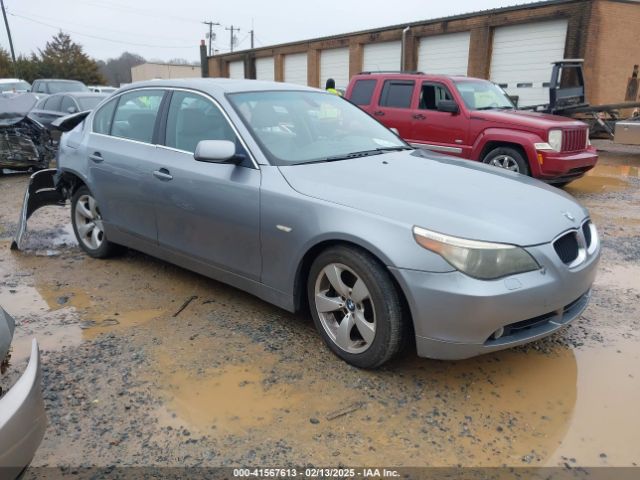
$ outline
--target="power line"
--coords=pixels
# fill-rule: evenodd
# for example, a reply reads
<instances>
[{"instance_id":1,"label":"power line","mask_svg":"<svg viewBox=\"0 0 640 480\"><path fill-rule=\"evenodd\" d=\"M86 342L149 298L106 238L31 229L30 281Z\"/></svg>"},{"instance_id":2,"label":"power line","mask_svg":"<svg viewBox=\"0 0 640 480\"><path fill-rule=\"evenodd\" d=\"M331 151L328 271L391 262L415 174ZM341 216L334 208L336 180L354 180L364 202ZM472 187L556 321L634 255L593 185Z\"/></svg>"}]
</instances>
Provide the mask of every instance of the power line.
<instances>
[{"instance_id":1,"label":"power line","mask_svg":"<svg viewBox=\"0 0 640 480\"><path fill-rule=\"evenodd\" d=\"M25 17L25 14L22 12L17 12L13 9L12 9L7 11L11 16L15 11L16 15L21 15L26 18L28 18L34 17L37 19L43 19L53 21L57 23L72 25L83 27L91 28L93 30L99 30L104 32L108 32L120 34L130 35L149 38L149 35L138 35L122 30L117 30L105 28L100 26L98 27L84 23L71 22L67 20L62 20L57 18L53 18L49 16L42 16L30 13ZM169 37L163 36L162 38L166 40L168 39L173 40L183 40L173 37ZM159 36L154 38L160 38Z\"/></svg>"},{"instance_id":2,"label":"power line","mask_svg":"<svg viewBox=\"0 0 640 480\"><path fill-rule=\"evenodd\" d=\"M181 21L191 23L200 23L198 20L182 17L171 15L162 15L152 11L132 8L121 4L115 4L111 3L107 4L84 0L79 3L82 3L100 8L111 10L118 10L149 18L150 16L158 18L170 19L172 21ZM79 0L74 0L75 4Z\"/></svg>"},{"instance_id":3,"label":"power line","mask_svg":"<svg viewBox=\"0 0 640 480\"><path fill-rule=\"evenodd\" d=\"M87 34L64 28L44 22L39 21L28 17L9 12L10 15L19 18L35 23L59 30L63 30L67 32L86 37L130 46L136 46L154 48L183 49L193 49L195 46L177 46L155 45L121 41L99 36Z\"/></svg>"}]
</instances>

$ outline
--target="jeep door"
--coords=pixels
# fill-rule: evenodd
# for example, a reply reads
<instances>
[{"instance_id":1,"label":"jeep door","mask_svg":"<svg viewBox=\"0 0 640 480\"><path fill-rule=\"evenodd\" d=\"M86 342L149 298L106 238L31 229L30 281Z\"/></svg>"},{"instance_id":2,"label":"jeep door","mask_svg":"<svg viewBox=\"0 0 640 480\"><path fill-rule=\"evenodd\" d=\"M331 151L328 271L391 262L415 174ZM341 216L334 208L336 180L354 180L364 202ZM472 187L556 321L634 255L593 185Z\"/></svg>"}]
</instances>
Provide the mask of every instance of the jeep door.
<instances>
[{"instance_id":1,"label":"jeep door","mask_svg":"<svg viewBox=\"0 0 640 480\"><path fill-rule=\"evenodd\" d=\"M448 87L443 83L435 81L423 81L420 86L417 101L412 112L412 124L411 143L422 148L468 158L469 150L467 143L468 133L468 120L458 103L458 112L454 113L439 110L438 105L439 101L456 101Z\"/></svg>"},{"instance_id":2,"label":"jeep door","mask_svg":"<svg viewBox=\"0 0 640 480\"><path fill-rule=\"evenodd\" d=\"M368 110L371 115L387 127L397 129L400 137L406 140L411 139L412 127L412 112L411 107L416 96L415 88L416 84L415 80L403 79L390 79L384 81L380 93L377 104L372 110Z\"/></svg>"}]
</instances>

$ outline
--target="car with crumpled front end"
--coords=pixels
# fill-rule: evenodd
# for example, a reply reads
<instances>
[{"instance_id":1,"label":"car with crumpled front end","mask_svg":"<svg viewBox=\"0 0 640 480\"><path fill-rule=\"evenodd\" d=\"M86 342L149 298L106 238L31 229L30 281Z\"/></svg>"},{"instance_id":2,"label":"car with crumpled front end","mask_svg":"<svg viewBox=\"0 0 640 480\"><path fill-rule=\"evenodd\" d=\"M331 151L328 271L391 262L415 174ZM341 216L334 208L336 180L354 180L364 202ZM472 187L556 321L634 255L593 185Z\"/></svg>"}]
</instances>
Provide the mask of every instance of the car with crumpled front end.
<instances>
[{"instance_id":1,"label":"car with crumpled front end","mask_svg":"<svg viewBox=\"0 0 640 480\"><path fill-rule=\"evenodd\" d=\"M41 387L41 381L42 377L38 344L34 338L31 345L30 357L26 368L21 377L6 391L0 389L0 478L12 479L17 477L28 467L43 438L47 422ZM4 365L15 329L15 320L0 306L0 364Z\"/></svg>"},{"instance_id":2,"label":"car with crumpled front end","mask_svg":"<svg viewBox=\"0 0 640 480\"><path fill-rule=\"evenodd\" d=\"M38 121L30 118L29 114L37 102L37 98L31 93L9 96L0 96L0 176L4 168L14 170L40 170L48 167L55 154L55 150L50 131Z\"/></svg>"},{"instance_id":3,"label":"car with crumpled front end","mask_svg":"<svg viewBox=\"0 0 640 480\"><path fill-rule=\"evenodd\" d=\"M333 353L357 367L372 368L383 364L401 350L407 340L415 343L420 357L461 359L526 343L558 331L579 317L588 304L600 253L599 237L587 210L566 193L531 178L510 171L416 149L352 104L324 91L280 83L222 79L191 79L144 82L124 87L89 114L77 115L58 123L68 131L61 137L58 168L34 174L14 246L19 248L28 216L38 206L68 200L71 204L71 221L81 248L92 257L107 258L124 246L139 250L229 284L290 311L309 309L320 334Z\"/></svg>"}]
</instances>

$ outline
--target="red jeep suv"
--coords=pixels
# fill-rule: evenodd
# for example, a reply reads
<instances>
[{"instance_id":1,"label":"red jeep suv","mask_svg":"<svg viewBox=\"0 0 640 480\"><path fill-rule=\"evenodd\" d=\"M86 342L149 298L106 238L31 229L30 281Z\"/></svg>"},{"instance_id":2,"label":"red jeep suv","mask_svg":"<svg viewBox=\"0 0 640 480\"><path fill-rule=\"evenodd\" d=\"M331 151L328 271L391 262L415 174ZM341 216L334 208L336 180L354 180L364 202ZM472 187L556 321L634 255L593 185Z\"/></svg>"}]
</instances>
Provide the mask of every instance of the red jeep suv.
<instances>
[{"instance_id":1,"label":"red jeep suv","mask_svg":"<svg viewBox=\"0 0 640 480\"><path fill-rule=\"evenodd\" d=\"M553 115L517 110L507 94L498 86L486 80L476 78L414 73L362 73L353 77L348 86L345 97L372 115L387 127L396 129L401 137L414 146L479 161L535 177L557 185L563 185L582 176L596 164L597 154L588 137L588 126L583 122Z\"/></svg>"}]
</instances>

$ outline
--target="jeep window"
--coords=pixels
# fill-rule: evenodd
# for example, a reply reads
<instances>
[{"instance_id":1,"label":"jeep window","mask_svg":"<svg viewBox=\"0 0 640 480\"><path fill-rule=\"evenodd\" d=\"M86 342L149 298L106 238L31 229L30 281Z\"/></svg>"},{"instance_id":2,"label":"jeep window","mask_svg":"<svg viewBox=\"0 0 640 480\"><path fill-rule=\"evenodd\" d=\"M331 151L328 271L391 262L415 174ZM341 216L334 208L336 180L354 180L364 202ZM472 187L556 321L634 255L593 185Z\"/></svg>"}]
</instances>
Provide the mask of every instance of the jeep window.
<instances>
[{"instance_id":1,"label":"jeep window","mask_svg":"<svg viewBox=\"0 0 640 480\"><path fill-rule=\"evenodd\" d=\"M475 80L457 80L455 83L456 87L468 109L473 110L504 109L514 109L514 105L506 93L498 86L489 81Z\"/></svg>"},{"instance_id":2,"label":"jeep window","mask_svg":"<svg viewBox=\"0 0 640 480\"><path fill-rule=\"evenodd\" d=\"M111 134L114 136L148 143L152 143L154 128L158 111L164 94L162 90L141 90L134 91L121 95L119 101L114 117Z\"/></svg>"},{"instance_id":3,"label":"jeep window","mask_svg":"<svg viewBox=\"0 0 640 480\"><path fill-rule=\"evenodd\" d=\"M371 101L376 84L376 80L357 80L354 85L351 94L350 100L357 105L369 105Z\"/></svg>"},{"instance_id":4,"label":"jeep window","mask_svg":"<svg viewBox=\"0 0 640 480\"><path fill-rule=\"evenodd\" d=\"M114 111L117 103L118 103L118 98L112 100L103 106L95 113L93 121L93 132L107 135L111 135L111 126L112 124Z\"/></svg>"},{"instance_id":5,"label":"jeep window","mask_svg":"<svg viewBox=\"0 0 640 480\"><path fill-rule=\"evenodd\" d=\"M434 110L438 109L437 105L440 100L453 100L452 96L444 85L437 83L423 83L420 93L419 108L421 109Z\"/></svg>"},{"instance_id":6,"label":"jeep window","mask_svg":"<svg viewBox=\"0 0 640 480\"><path fill-rule=\"evenodd\" d=\"M391 80L386 80L381 93L379 104L381 106L400 108L410 108L415 82L413 81Z\"/></svg>"}]
</instances>

